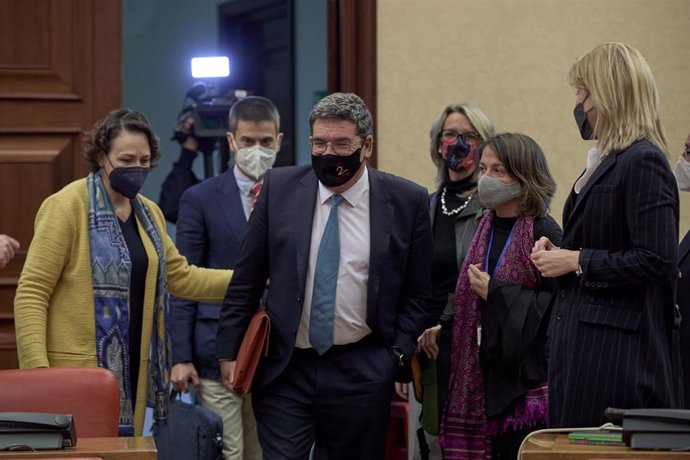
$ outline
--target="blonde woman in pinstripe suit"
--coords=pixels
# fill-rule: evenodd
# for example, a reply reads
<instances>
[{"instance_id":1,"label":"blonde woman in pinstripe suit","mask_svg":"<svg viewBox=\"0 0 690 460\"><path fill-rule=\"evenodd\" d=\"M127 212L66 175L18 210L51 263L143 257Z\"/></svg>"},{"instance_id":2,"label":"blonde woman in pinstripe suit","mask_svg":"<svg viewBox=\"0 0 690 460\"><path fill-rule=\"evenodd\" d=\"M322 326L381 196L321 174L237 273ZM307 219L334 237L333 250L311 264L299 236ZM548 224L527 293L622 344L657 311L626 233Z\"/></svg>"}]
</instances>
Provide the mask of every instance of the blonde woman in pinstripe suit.
<instances>
[{"instance_id":1,"label":"blonde woman in pinstripe suit","mask_svg":"<svg viewBox=\"0 0 690 460\"><path fill-rule=\"evenodd\" d=\"M575 118L582 137L598 141L589 154L587 169L576 182L565 205L563 216L564 233L560 249L544 238L535 244L532 259L544 277L558 277L559 288L552 312L549 366L549 425L554 426L578 426L599 425L605 421L605 408L672 407L677 405L674 383L672 326L674 313L673 281L676 270L678 231L678 191L667 157L669 151L658 113L658 96L653 76L643 56L632 47L619 43L608 43L596 47L576 60L569 73L569 82L576 90Z\"/></svg>"}]
</instances>

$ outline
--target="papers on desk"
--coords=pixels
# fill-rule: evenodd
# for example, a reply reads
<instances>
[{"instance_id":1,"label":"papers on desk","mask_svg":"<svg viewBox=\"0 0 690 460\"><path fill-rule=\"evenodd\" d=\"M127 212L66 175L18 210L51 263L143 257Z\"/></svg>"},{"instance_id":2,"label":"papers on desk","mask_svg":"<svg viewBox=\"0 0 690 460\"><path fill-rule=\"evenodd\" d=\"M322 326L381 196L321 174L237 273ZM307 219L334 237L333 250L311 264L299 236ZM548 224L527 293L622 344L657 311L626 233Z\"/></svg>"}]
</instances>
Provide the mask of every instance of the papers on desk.
<instances>
[{"instance_id":1,"label":"papers on desk","mask_svg":"<svg viewBox=\"0 0 690 460\"><path fill-rule=\"evenodd\" d=\"M572 432L568 434L569 443L573 444L596 445L625 446L622 437L622 433L619 431L583 431L581 432Z\"/></svg>"}]
</instances>

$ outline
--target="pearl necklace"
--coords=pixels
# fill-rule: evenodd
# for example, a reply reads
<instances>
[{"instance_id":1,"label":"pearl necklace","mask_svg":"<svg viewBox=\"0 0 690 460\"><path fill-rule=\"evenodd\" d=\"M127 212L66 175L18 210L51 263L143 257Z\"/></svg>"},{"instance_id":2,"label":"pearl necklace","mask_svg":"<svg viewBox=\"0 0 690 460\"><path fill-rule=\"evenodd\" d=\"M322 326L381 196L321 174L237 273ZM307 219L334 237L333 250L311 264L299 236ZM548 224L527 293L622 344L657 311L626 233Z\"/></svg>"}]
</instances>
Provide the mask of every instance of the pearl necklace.
<instances>
[{"instance_id":1,"label":"pearl necklace","mask_svg":"<svg viewBox=\"0 0 690 460\"><path fill-rule=\"evenodd\" d=\"M441 208L444 215L449 216L459 213L467 207L473 196L469 196L464 203L457 208L449 211L447 208L445 198L447 189L446 189L445 185L441 194Z\"/></svg>"}]
</instances>

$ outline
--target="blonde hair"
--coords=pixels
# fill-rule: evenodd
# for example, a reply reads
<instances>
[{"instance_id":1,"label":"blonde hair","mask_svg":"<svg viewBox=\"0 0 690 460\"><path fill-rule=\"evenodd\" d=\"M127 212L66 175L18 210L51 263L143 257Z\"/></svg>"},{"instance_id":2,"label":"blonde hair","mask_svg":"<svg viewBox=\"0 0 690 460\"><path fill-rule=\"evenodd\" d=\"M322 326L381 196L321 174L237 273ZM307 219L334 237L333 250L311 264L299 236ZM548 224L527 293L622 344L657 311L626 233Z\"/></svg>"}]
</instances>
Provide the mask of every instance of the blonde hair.
<instances>
[{"instance_id":1,"label":"blonde hair","mask_svg":"<svg viewBox=\"0 0 690 460\"><path fill-rule=\"evenodd\" d=\"M576 88L588 90L597 116L596 124L593 128L599 141L599 148L603 155L629 146L636 140L645 138L657 147L668 156L669 150L664 131L658 112L659 100L654 77L646 61L639 51L628 45L621 43L606 43L597 46L577 59L573 64L568 75L568 83Z\"/></svg>"},{"instance_id":2,"label":"blonde hair","mask_svg":"<svg viewBox=\"0 0 690 460\"><path fill-rule=\"evenodd\" d=\"M439 153L439 147L440 135L446 120L451 113L459 113L467 117L474 129L479 133L484 141L495 134L495 129L493 124L481 110L472 104L464 103L458 103L447 105L432 125L430 132L430 158L437 168L437 173L435 178L437 187L442 185L446 176L445 171L446 167L445 162ZM476 180L477 173L476 167L473 174Z\"/></svg>"}]
</instances>

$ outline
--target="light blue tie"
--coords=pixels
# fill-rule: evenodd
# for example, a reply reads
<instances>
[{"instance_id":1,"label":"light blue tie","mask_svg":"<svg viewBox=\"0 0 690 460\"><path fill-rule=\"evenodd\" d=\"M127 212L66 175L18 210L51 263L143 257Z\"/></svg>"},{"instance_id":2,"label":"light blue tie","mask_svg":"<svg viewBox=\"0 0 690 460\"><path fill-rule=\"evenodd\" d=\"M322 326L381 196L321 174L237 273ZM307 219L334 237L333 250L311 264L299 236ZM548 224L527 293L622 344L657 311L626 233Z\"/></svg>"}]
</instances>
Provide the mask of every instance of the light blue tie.
<instances>
[{"instance_id":1,"label":"light blue tie","mask_svg":"<svg viewBox=\"0 0 690 460\"><path fill-rule=\"evenodd\" d=\"M331 209L320 244L316 261L310 317L309 336L310 343L319 354L324 354L333 344L333 322L340 250L338 207L343 200L342 196L337 194L330 197Z\"/></svg>"}]
</instances>

